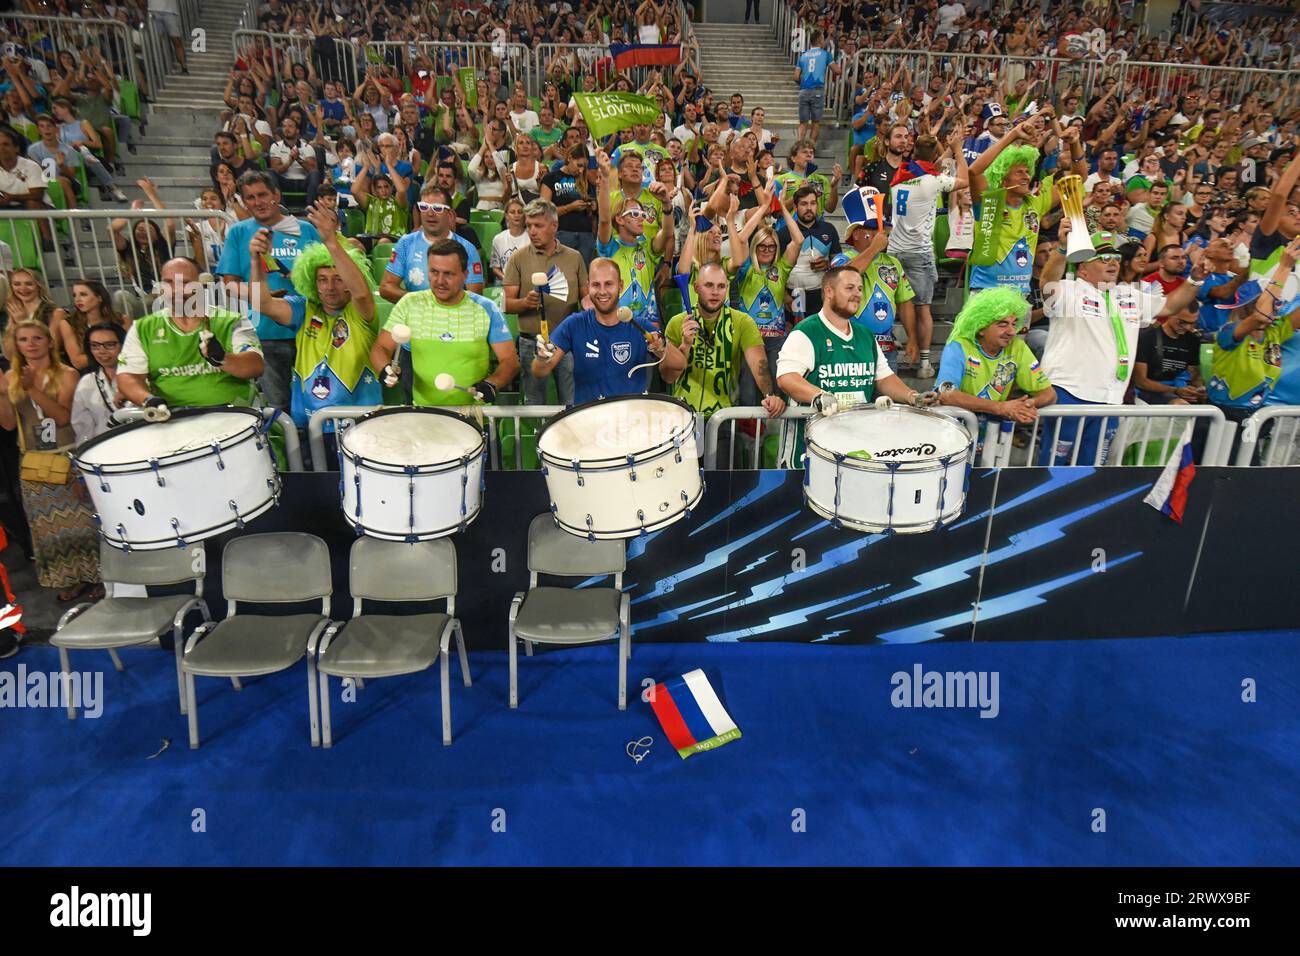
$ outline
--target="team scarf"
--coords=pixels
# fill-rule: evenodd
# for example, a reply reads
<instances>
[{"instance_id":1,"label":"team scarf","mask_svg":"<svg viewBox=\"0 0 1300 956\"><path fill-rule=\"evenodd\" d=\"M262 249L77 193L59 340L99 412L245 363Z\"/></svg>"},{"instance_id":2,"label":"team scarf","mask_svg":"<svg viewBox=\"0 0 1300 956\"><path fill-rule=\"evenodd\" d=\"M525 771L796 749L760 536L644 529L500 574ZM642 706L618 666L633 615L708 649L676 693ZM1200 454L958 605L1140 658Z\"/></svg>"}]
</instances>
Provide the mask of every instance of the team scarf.
<instances>
[{"instance_id":1,"label":"team scarf","mask_svg":"<svg viewBox=\"0 0 1300 956\"><path fill-rule=\"evenodd\" d=\"M891 186L917 179L924 175L939 175L939 171L933 163L912 159L900 164L891 182Z\"/></svg>"}]
</instances>

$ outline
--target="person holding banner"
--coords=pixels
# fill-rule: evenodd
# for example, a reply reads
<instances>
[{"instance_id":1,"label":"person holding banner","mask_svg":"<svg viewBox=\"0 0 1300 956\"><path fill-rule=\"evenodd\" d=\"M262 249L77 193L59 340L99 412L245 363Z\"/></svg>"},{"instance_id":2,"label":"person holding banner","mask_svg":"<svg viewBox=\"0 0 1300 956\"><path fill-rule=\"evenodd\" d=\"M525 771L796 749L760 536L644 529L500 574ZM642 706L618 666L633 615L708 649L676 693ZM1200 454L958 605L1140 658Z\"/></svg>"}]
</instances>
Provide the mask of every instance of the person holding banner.
<instances>
[{"instance_id":1,"label":"person holding banner","mask_svg":"<svg viewBox=\"0 0 1300 956\"><path fill-rule=\"evenodd\" d=\"M657 210L648 208L639 200L614 191L613 186L616 175L609 157L603 150L597 152L597 160L601 173L601 182L597 192L598 219L597 254L615 261L621 272L622 288L619 304L631 309L634 321L648 328L659 328L660 321L655 294L654 275L659 263L673 254L674 229L664 228L652 238L648 237L649 226L657 215ZM640 165L640 157L633 154L625 156L618 175L621 179L624 169Z\"/></svg>"},{"instance_id":2,"label":"person holding banner","mask_svg":"<svg viewBox=\"0 0 1300 956\"><path fill-rule=\"evenodd\" d=\"M1041 221L1059 202L1052 175L1043 179L1036 195L1030 189L1040 153L1030 142L1039 136L1029 123L1016 126L977 158L969 172L973 199L976 205L976 235L970 258L970 291L1005 285L1019 289L1023 296L1028 294ZM1079 129L1075 127L1065 131L1061 138L1070 148L1074 173L1082 177L1088 173L1081 146Z\"/></svg>"}]
</instances>

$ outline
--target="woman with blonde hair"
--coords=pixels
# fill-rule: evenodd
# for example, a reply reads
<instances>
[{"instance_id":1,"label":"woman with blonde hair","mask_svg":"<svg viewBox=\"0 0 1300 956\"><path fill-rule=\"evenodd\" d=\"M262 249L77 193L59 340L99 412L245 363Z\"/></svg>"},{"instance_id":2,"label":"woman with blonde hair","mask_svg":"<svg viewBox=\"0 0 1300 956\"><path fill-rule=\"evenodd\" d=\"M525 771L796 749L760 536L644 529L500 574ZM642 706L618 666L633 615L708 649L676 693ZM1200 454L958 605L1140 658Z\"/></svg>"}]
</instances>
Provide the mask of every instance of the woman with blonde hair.
<instances>
[{"instance_id":1,"label":"woman with blonde hair","mask_svg":"<svg viewBox=\"0 0 1300 956\"><path fill-rule=\"evenodd\" d=\"M90 358L84 351L84 343L87 330L94 325L105 323L117 325L125 331L130 328L131 318L115 313L111 306L110 293L101 282L91 279L83 279L72 283L72 309L51 321L50 328L64 360L82 373L91 367Z\"/></svg>"},{"instance_id":2,"label":"woman with blonde hair","mask_svg":"<svg viewBox=\"0 0 1300 956\"><path fill-rule=\"evenodd\" d=\"M81 478L71 471L65 453L77 443L70 419L79 374L60 360L49 326L34 319L20 319L9 329L14 346L13 367L0 376L0 427L17 433L22 456L21 495L32 536L39 583L46 588L62 588L57 599L67 603L89 590L92 598L102 596L98 560L98 536L89 495Z\"/></svg>"}]
</instances>

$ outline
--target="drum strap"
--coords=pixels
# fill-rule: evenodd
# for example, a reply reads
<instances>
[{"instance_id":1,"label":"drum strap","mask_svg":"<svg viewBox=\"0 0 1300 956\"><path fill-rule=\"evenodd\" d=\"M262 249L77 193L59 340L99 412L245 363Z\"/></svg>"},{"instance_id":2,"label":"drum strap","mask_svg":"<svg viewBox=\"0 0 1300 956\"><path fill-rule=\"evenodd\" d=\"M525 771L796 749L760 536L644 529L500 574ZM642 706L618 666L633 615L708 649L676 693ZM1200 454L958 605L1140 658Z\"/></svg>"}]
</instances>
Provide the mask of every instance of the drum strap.
<instances>
[{"instance_id":1,"label":"drum strap","mask_svg":"<svg viewBox=\"0 0 1300 956\"><path fill-rule=\"evenodd\" d=\"M111 414L117 410L113 397L107 386L106 377L102 370L98 370L94 373L94 377L98 392L102 400L107 411Z\"/></svg>"}]
</instances>

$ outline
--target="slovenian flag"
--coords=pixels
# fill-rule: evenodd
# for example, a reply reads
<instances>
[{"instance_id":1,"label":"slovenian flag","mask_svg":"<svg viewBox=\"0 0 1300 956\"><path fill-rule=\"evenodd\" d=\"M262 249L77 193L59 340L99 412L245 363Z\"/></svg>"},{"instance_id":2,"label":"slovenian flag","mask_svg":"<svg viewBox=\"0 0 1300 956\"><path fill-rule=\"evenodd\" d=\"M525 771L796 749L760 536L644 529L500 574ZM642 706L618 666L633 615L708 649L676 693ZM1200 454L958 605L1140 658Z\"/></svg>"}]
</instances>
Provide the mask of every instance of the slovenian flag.
<instances>
[{"instance_id":1,"label":"slovenian flag","mask_svg":"<svg viewBox=\"0 0 1300 956\"><path fill-rule=\"evenodd\" d=\"M621 70L647 66L668 66L680 64L681 46L673 44L622 44L616 43L610 45L610 52L616 69Z\"/></svg>"},{"instance_id":2,"label":"slovenian flag","mask_svg":"<svg viewBox=\"0 0 1300 956\"><path fill-rule=\"evenodd\" d=\"M703 671L698 668L680 678L656 684L651 696L651 706L671 744L683 759L701 751L710 750L741 737L741 732L723 707Z\"/></svg>"},{"instance_id":3,"label":"slovenian flag","mask_svg":"<svg viewBox=\"0 0 1300 956\"><path fill-rule=\"evenodd\" d=\"M874 187L866 186L850 190L841 200L842 210L850 225L867 224L878 231L883 228L883 203L881 195Z\"/></svg>"},{"instance_id":4,"label":"slovenian flag","mask_svg":"<svg viewBox=\"0 0 1300 956\"><path fill-rule=\"evenodd\" d=\"M1186 426L1183 435L1157 481L1144 501L1181 525L1187 499L1188 488L1196 472L1191 441L1193 430L1193 422L1189 421Z\"/></svg>"}]
</instances>

